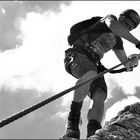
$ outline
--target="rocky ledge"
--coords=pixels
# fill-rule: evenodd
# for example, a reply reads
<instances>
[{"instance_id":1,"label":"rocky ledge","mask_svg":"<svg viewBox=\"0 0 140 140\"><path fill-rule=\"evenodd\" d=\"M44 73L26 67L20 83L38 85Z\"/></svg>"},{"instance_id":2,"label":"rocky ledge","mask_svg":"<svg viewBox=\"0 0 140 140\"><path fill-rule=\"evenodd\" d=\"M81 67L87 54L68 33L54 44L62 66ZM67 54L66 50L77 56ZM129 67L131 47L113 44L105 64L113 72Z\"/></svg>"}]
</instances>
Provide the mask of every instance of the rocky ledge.
<instances>
[{"instance_id":1,"label":"rocky ledge","mask_svg":"<svg viewBox=\"0 0 140 140\"><path fill-rule=\"evenodd\" d=\"M110 121L106 122L102 129L96 131L95 135L91 136L88 140L140 140L140 102L138 102L131 105L125 107L122 111L118 112L117 116L111 119Z\"/></svg>"}]
</instances>

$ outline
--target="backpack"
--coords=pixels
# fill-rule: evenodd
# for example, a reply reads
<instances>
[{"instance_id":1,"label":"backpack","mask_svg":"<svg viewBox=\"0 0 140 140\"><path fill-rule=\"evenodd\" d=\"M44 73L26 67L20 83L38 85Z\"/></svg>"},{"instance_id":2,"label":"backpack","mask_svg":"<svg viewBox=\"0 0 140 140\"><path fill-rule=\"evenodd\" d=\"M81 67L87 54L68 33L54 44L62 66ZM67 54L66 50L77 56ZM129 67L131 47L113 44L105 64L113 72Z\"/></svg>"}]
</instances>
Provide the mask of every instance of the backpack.
<instances>
[{"instance_id":1,"label":"backpack","mask_svg":"<svg viewBox=\"0 0 140 140\"><path fill-rule=\"evenodd\" d=\"M95 17L93 17L90 19L85 20L77 23L73 25L70 29L70 35L68 37L68 41L69 45L72 45L74 42L75 41L79 38L80 38L81 35L87 32L90 27L95 25L96 24L101 22L97 22L103 17L97 16Z\"/></svg>"}]
</instances>

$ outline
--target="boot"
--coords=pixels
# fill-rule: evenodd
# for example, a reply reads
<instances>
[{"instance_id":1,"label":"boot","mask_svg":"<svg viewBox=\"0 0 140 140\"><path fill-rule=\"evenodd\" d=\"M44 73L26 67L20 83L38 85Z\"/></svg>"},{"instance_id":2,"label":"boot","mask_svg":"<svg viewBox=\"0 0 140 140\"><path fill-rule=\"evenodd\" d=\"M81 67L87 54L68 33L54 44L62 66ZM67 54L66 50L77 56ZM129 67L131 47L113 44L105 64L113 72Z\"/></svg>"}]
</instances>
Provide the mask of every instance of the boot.
<instances>
[{"instance_id":1,"label":"boot","mask_svg":"<svg viewBox=\"0 0 140 140\"><path fill-rule=\"evenodd\" d=\"M93 135L95 134L96 130L101 129L102 128L99 122L93 119L91 120L89 120L87 127L87 138L88 138Z\"/></svg>"},{"instance_id":2,"label":"boot","mask_svg":"<svg viewBox=\"0 0 140 140\"><path fill-rule=\"evenodd\" d=\"M82 103L84 102L76 102L72 101L72 102L68 118L68 122L66 131L65 135L60 139L65 139L72 138L79 139L80 137L80 132L79 127L80 119L81 111Z\"/></svg>"}]
</instances>

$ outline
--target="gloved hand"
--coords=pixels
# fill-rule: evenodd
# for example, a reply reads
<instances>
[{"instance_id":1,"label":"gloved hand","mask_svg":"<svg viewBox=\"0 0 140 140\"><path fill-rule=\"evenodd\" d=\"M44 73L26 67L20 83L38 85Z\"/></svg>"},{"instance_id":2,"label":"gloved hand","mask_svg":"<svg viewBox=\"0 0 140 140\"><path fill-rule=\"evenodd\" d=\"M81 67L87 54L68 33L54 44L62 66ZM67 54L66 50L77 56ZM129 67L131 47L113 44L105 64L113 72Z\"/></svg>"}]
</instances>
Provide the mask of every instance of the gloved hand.
<instances>
[{"instance_id":1,"label":"gloved hand","mask_svg":"<svg viewBox=\"0 0 140 140\"><path fill-rule=\"evenodd\" d=\"M136 49L137 47L140 51L140 41L136 46Z\"/></svg>"},{"instance_id":2,"label":"gloved hand","mask_svg":"<svg viewBox=\"0 0 140 140\"><path fill-rule=\"evenodd\" d=\"M127 71L132 71L133 69L134 68L138 66L138 62L140 57L138 54L133 54L129 56L128 59L131 59L131 60L127 62L125 66L127 69ZM132 59L132 58L133 58L134 59Z\"/></svg>"}]
</instances>

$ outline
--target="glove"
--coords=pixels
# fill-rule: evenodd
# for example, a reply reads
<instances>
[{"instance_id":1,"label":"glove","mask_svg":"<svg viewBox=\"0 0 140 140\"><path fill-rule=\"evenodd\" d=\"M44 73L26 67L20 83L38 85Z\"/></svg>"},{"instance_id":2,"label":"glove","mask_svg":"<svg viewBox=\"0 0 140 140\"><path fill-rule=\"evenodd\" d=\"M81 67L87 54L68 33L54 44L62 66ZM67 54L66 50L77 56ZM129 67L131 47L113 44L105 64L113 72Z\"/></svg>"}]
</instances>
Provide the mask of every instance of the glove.
<instances>
[{"instance_id":1,"label":"glove","mask_svg":"<svg viewBox=\"0 0 140 140\"><path fill-rule=\"evenodd\" d=\"M129 61L126 64L127 71L132 71L134 67L134 68L138 66L139 56L138 54L133 54L129 56L128 59L132 59L132 60ZM133 59L132 59L133 58Z\"/></svg>"},{"instance_id":2,"label":"glove","mask_svg":"<svg viewBox=\"0 0 140 140\"><path fill-rule=\"evenodd\" d=\"M137 47L140 51L140 41L136 46L136 49Z\"/></svg>"}]
</instances>

